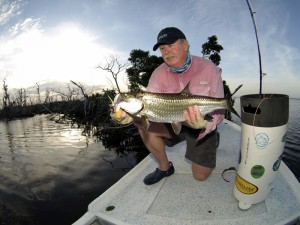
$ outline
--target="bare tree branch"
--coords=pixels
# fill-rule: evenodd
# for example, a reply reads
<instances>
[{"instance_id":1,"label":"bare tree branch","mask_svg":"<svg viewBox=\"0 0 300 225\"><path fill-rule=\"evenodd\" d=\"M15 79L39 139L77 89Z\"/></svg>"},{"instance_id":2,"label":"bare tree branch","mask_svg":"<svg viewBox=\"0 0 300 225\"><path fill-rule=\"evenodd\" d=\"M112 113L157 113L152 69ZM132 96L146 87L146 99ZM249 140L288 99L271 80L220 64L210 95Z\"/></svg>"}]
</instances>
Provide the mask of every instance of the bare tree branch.
<instances>
[{"instance_id":1,"label":"bare tree branch","mask_svg":"<svg viewBox=\"0 0 300 225\"><path fill-rule=\"evenodd\" d=\"M125 64L121 64L119 61L117 56L110 55L109 59L106 59L106 63L107 62L105 66L98 65L97 68L99 68L110 73L116 85L118 92L121 93L119 85L117 80L118 78L119 73L125 69L127 65Z\"/></svg>"},{"instance_id":2,"label":"bare tree branch","mask_svg":"<svg viewBox=\"0 0 300 225\"><path fill-rule=\"evenodd\" d=\"M71 80L70 81L80 89L82 94L84 97L84 112L86 117L88 111L90 110L90 106L89 101L88 94L86 94L85 90L83 86L84 85L78 84L75 82Z\"/></svg>"}]
</instances>

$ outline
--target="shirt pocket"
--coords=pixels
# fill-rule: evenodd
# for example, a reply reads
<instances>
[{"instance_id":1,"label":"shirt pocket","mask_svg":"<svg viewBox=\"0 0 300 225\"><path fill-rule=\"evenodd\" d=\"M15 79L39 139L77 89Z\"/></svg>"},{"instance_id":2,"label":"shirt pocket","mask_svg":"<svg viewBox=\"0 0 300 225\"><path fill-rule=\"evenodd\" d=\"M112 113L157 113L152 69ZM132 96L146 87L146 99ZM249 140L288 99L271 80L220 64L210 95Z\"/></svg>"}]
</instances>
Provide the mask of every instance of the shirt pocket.
<instances>
[{"instance_id":1,"label":"shirt pocket","mask_svg":"<svg viewBox=\"0 0 300 225\"><path fill-rule=\"evenodd\" d=\"M199 84L199 85L191 87L190 86L190 91L193 95L197 95L210 96L211 89L212 88L208 85Z\"/></svg>"}]
</instances>

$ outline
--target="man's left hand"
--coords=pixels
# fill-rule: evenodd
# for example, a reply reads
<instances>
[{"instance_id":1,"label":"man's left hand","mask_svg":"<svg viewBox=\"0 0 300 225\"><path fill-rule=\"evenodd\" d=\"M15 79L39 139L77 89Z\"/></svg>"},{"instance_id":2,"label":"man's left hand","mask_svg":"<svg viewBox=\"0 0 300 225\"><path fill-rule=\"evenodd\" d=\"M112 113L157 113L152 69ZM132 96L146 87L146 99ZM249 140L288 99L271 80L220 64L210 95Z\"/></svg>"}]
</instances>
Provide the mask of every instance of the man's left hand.
<instances>
[{"instance_id":1,"label":"man's left hand","mask_svg":"<svg viewBox=\"0 0 300 225\"><path fill-rule=\"evenodd\" d=\"M204 119L198 107L199 106L191 106L186 110L184 111L183 115L185 119L185 123L190 127L195 129L206 128L208 122L205 120Z\"/></svg>"}]
</instances>

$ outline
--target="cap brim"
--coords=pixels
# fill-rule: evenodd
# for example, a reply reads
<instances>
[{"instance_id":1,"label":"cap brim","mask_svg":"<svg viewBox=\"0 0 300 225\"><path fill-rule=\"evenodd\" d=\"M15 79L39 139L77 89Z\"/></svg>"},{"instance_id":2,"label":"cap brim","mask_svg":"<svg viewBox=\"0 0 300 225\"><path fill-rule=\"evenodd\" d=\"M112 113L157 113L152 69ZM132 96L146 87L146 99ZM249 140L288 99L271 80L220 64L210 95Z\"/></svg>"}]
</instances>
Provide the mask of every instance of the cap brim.
<instances>
[{"instance_id":1,"label":"cap brim","mask_svg":"<svg viewBox=\"0 0 300 225\"><path fill-rule=\"evenodd\" d=\"M173 44L174 43L179 39L181 39L177 37L175 38L176 39L172 38L168 40L163 40L165 41L161 40L161 42L156 43L153 48L153 51L156 51L160 45L169 44Z\"/></svg>"},{"instance_id":2,"label":"cap brim","mask_svg":"<svg viewBox=\"0 0 300 225\"><path fill-rule=\"evenodd\" d=\"M164 44L166 43L158 43L154 45L153 50L154 51L156 51L160 45Z\"/></svg>"}]
</instances>

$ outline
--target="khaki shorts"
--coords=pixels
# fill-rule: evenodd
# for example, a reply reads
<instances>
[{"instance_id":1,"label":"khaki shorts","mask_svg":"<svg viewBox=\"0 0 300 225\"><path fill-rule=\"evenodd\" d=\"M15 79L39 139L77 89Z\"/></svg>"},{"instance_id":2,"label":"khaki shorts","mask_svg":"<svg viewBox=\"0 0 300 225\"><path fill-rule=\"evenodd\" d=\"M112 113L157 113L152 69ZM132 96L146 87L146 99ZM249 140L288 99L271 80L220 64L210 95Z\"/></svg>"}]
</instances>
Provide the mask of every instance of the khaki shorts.
<instances>
[{"instance_id":1,"label":"khaki shorts","mask_svg":"<svg viewBox=\"0 0 300 225\"><path fill-rule=\"evenodd\" d=\"M166 123L165 125L171 135L172 139L164 139L166 145L171 147L185 140L186 140L187 144L187 148L186 152L185 157L191 161L202 166L213 168L216 166L216 152L218 140L217 134L216 130L213 131L200 140L196 141L201 130L197 129L193 129L183 125L179 135L175 134L170 124Z\"/></svg>"}]
</instances>

